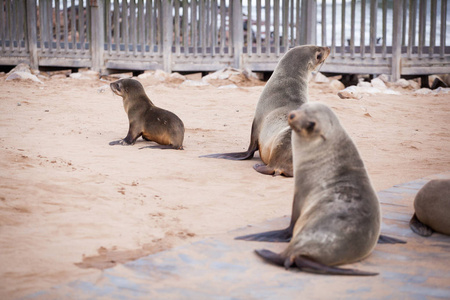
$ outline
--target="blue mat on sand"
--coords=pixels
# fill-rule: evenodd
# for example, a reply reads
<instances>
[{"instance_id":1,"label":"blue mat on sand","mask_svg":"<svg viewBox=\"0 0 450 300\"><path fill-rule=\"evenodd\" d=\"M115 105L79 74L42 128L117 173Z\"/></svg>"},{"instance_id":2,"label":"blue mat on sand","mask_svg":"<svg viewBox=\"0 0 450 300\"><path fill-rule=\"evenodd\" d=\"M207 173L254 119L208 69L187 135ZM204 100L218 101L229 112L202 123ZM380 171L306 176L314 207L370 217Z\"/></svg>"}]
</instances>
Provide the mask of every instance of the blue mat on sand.
<instances>
[{"instance_id":1,"label":"blue mat on sand","mask_svg":"<svg viewBox=\"0 0 450 300\"><path fill-rule=\"evenodd\" d=\"M408 244L378 244L372 254L362 262L343 266L345 267L380 273L373 277L355 277L319 275L301 272L295 269L288 270L266 263L254 254L254 249L264 248L279 252L287 246L282 243L252 242L233 240L235 236L265 231L286 228L289 222L289 217L278 218L261 224L250 226L152 255L103 271L99 279L82 279L31 295L26 298L39 299L233 299L314 299L321 298L344 299L421 299L450 298L450 237L435 233L430 237L426 238L414 234L409 227L409 221L413 213L413 199L420 188L431 179L442 178L450 178L450 172L403 184L378 192L383 214L382 234L406 240Z\"/></svg>"}]
</instances>

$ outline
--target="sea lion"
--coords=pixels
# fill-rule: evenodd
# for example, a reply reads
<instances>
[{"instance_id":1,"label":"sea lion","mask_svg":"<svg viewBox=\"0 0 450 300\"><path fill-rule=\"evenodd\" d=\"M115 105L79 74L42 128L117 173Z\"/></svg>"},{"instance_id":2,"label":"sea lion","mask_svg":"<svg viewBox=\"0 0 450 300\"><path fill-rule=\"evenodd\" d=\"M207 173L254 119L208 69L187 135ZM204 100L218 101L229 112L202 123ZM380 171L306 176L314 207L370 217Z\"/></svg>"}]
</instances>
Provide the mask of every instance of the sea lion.
<instances>
[{"instance_id":1,"label":"sea lion","mask_svg":"<svg viewBox=\"0 0 450 300\"><path fill-rule=\"evenodd\" d=\"M108 143L111 145L132 145L141 136L148 141L153 141L161 145L165 145L170 148L179 149L183 149L183 142L185 129L183 123L179 117L173 113L164 109L155 106L146 94L142 85L139 81L132 79L120 79L110 84L112 91L123 98L123 104L129 120L129 130L127 136L123 139Z\"/></svg>"},{"instance_id":2,"label":"sea lion","mask_svg":"<svg viewBox=\"0 0 450 300\"><path fill-rule=\"evenodd\" d=\"M250 143L247 151L234 153L224 153L205 155L200 157L221 158L235 160L251 159L258 149L260 157L264 164L258 164L254 166L255 170L261 173L271 175L293 176L291 140L291 130L287 121L287 114L292 110L297 109L304 103L308 101L308 82L311 72L325 61L330 52L330 48L310 45L305 45L292 48L282 57L264 88L257 105L252 125Z\"/></svg>"},{"instance_id":3,"label":"sea lion","mask_svg":"<svg viewBox=\"0 0 450 300\"><path fill-rule=\"evenodd\" d=\"M433 180L424 185L417 194L414 200L414 208L415 212L410 222L410 227L412 231L422 236L430 236L435 231L446 235L450 235L450 179L443 179L439 180Z\"/></svg>"},{"instance_id":4,"label":"sea lion","mask_svg":"<svg viewBox=\"0 0 450 300\"><path fill-rule=\"evenodd\" d=\"M371 253L377 243L381 222L381 215L379 202L359 153L354 143L340 123L337 117L329 107L317 102L303 104L298 110L290 112L288 118L289 124L292 129L292 144L295 187L293 213L298 215L293 230L293 236L286 250L279 254L266 250L257 250L256 253L264 259L287 268L295 265L302 270L315 273L343 275L376 275L376 273L340 268L334 266L356 262L365 258Z\"/></svg>"}]
</instances>

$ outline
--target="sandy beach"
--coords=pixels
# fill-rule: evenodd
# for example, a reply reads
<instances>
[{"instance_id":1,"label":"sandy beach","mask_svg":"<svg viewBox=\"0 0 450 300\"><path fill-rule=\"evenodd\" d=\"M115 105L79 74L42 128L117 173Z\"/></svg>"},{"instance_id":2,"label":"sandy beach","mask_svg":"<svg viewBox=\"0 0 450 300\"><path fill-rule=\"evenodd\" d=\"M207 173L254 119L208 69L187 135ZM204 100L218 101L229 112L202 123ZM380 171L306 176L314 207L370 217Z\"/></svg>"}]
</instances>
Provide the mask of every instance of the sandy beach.
<instances>
[{"instance_id":1,"label":"sandy beach","mask_svg":"<svg viewBox=\"0 0 450 300\"><path fill-rule=\"evenodd\" d=\"M255 172L251 166L260 162L258 156L249 161L232 161L198 157L205 154L247 150L253 114L264 83L240 84L239 88L219 88L219 84L197 87L145 78L139 79L151 100L158 106L174 112L183 120L186 129L183 150L164 150L148 147L156 144L139 139L134 146L109 146L109 142L126 137L128 121L120 98L112 93L105 80L56 77L46 79L41 83L30 81L6 81L3 74L0 79L0 293L2 299L20 298L86 276L97 276L105 269L127 261L270 219L290 214L294 185L293 178L266 176ZM360 99L340 99L328 84L311 82L309 90L310 101L319 101L328 105L334 110L359 149L375 188L379 191L401 183L450 170L450 93L418 94L412 90L396 88L400 95L386 94L365 95Z\"/></svg>"}]
</instances>

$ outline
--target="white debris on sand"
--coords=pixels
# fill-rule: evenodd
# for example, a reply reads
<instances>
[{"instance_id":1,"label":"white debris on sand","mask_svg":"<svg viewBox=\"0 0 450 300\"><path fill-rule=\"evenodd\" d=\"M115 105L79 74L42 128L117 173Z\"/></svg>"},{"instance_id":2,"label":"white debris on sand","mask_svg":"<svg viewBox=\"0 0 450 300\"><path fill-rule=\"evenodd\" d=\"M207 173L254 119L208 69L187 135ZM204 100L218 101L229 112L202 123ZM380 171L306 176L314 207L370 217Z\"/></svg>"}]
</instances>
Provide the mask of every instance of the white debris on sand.
<instances>
[{"instance_id":1,"label":"white debris on sand","mask_svg":"<svg viewBox=\"0 0 450 300\"><path fill-rule=\"evenodd\" d=\"M7 75L7 76L5 80L7 81L14 80L30 80L43 84L43 83L36 75L32 74L32 71L29 65L22 63L13 68Z\"/></svg>"}]
</instances>

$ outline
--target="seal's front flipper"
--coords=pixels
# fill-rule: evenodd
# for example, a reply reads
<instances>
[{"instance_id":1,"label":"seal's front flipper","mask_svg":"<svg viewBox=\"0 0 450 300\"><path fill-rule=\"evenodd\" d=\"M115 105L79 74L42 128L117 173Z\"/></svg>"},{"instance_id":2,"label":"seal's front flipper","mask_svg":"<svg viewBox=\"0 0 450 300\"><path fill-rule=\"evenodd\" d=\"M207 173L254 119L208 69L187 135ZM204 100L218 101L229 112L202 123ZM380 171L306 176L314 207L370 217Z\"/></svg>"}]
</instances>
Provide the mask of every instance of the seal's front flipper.
<instances>
[{"instance_id":1,"label":"seal's front flipper","mask_svg":"<svg viewBox=\"0 0 450 300\"><path fill-rule=\"evenodd\" d=\"M221 153L198 156L201 158L203 157L210 158L216 158L232 160L244 160L251 159L253 156L255 151L248 151L244 152L240 152L226 153Z\"/></svg>"},{"instance_id":2,"label":"seal's front flipper","mask_svg":"<svg viewBox=\"0 0 450 300\"><path fill-rule=\"evenodd\" d=\"M339 275L362 276L374 276L379 274L377 273L369 272L352 269L347 269L329 266L313 261L306 257L302 256L296 256L294 259L296 265L300 270L308 272L320 274Z\"/></svg>"},{"instance_id":3,"label":"seal's front flipper","mask_svg":"<svg viewBox=\"0 0 450 300\"><path fill-rule=\"evenodd\" d=\"M112 146L115 145L123 145L127 146L128 145L133 145L129 143L127 143L124 139L120 139L122 140L113 141L108 144Z\"/></svg>"},{"instance_id":4,"label":"seal's front flipper","mask_svg":"<svg viewBox=\"0 0 450 300\"><path fill-rule=\"evenodd\" d=\"M416 215L417 214L414 214L409 223L411 230L417 234L422 236L427 237L432 235L433 231L431 228L419 221Z\"/></svg>"},{"instance_id":5,"label":"seal's front flipper","mask_svg":"<svg viewBox=\"0 0 450 300\"><path fill-rule=\"evenodd\" d=\"M252 167L258 172L267 175L277 175L275 171L276 171L275 169L268 166L264 164L257 164Z\"/></svg>"},{"instance_id":6,"label":"seal's front flipper","mask_svg":"<svg viewBox=\"0 0 450 300\"><path fill-rule=\"evenodd\" d=\"M379 244L394 244L398 243L402 244L406 244L406 241L405 241L395 238L380 234L378 241Z\"/></svg>"},{"instance_id":7,"label":"seal's front flipper","mask_svg":"<svg viewBox=\"0 0 450 300\"><path fill-rule=\"evenodd\" d=\"M292 234L292 230L289 226L288 228L281 230L270 231L261 233L253 234L242 236L237 237L234 239L241 240L251 241L270 242L288 242L291 240Z\"/></svg>"}]
</instances>

